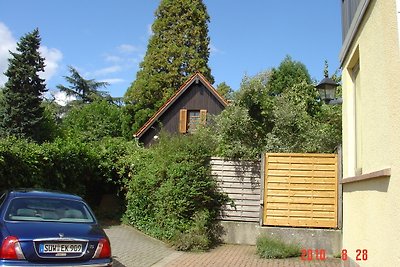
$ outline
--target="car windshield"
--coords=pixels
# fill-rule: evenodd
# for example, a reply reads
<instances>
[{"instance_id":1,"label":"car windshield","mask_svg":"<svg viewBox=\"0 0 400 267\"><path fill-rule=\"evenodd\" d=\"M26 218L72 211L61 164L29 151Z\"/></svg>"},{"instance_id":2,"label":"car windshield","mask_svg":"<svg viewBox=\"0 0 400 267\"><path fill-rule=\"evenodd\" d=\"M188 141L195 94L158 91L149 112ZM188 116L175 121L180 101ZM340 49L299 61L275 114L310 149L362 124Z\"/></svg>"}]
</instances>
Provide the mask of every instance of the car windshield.
<instances>
[{"instance_id":1,"label":"car windshield","mask_svg":"<svg viewBox=\"0 0 400 267\"><path fill-rule=\"evenodd\" d=\"M9 221L46 221L69 222L74 223L78 222L85 223L93 223L94 219L87 207L83 202L65 199L39 198L17 198L12 200L5 215L5 219Z\"/></svg>"}]
</instances>

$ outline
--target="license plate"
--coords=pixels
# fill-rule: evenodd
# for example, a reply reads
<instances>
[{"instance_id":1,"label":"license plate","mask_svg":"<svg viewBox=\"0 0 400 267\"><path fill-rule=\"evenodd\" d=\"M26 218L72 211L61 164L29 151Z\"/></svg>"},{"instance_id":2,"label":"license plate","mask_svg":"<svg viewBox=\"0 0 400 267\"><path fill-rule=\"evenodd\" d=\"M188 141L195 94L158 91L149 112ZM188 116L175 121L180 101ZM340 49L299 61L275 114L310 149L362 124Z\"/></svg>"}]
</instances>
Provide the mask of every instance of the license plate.
<instances>
[{"instance_id":1,"label":"license plate","mask_svg":"<svg viewBox=\"0 0 400 267\"><path fill-rule=\"evenodd\" d=\"M39 248L39 252L42 253L81 253L82 251L82 244L66 244L50 243L46 243L44 244L40 244Z\"/></svg>"}]
</instances>

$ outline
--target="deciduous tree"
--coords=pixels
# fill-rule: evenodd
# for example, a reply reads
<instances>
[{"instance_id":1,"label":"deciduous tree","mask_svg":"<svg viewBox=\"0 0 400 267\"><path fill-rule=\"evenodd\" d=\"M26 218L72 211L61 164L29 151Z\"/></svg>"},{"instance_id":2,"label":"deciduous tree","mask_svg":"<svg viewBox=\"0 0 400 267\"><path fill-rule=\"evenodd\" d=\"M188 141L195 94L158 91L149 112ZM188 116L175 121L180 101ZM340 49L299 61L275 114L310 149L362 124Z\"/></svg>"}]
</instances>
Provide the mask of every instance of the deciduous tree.
<instances>
[{"instance_id":1,"label":"deciduous tree","mask_svg":"<svg viewBox=\"0 0 400 267\"><path fill-rule=\"evenodd\" d=\"M332 152L341 141L341 106L328 106L321 102L304 64L294 61L290 57L286 57L278 68L263 72L253 77L245 77L242 82L240 90L235 94L233 104L215 118L215 123L213 132L218 140L218 147L217 152L223 157L245 158L258 159L262 152Z\"/></svg>"},{"instance_id":2,"label":"deciduous tree","mask_svg":"<svg viewBox=\"0 0 400 267\"><path fill-rule=\"evenodd\" d=\"M105 137L118 137L122 136L122 130L121 126L123 117L121 108L104 100L100 101L95 101L89 104L73 107L66 115L63 119L61 126L65 135L87 141L99 140Z\"/></svg>"}]
</instances>

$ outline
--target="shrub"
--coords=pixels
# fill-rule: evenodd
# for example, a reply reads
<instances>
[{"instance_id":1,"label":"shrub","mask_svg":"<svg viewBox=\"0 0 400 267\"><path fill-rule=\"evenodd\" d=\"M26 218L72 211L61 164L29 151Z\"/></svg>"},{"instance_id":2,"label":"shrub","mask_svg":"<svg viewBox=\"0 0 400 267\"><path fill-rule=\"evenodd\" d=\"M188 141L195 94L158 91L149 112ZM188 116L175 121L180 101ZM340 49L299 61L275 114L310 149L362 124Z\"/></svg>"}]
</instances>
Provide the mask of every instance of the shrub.
<instances>
[{"instance_id":1,"label":"shrub","mask_svg":"<svg viewBox=\"0 0 400 267\"><path fill-rule=\"evenodd\" d=\"M120 138L109 138L91 142L85 142L77 138L57 139L51 143L44 143L40 145L30 141L13 137L0 139L0 190L12 188L40 188L57 190L80 195L84 197L93 205L98 205L101 197L103 193L109 193L111 188L115 192L120 185L117 164L120 157L134 150L136 146L133 142L128 142Z\"/></svg>"},{"instance_id":2,"label":"shrub","mask_svg":"<svg viewBox=\"0 0 400 267\"><path fill-rule=\"evenodd\" d=\"M262 236L257 239L256 245L257 247L257 253L261 258L274 259L280 259L292 257L297 257L301 255L301 249L299 245L291 244L287 244L277 239L270 238L265 236Z\"/></svg>"},{"instance_id":3,"label":"shrub","mask_svg":"<svg viewBox=\"0 0 400 267\"><path fill-rule=\"evenodd\" d=\"M211 246L212 242L209 237L210 237L208 231L212 230L212 226L208 225L209 216L209 212L206 210L200 211L194 214L191 227L185 232L178 232L173 236L171 240L171 244L178 250L186 251L188 250L195 251L202 250Z\"/></svg>"},{"instance_id":4,"label":"shrub","mask_svg":"<svg viewBox=\"0 0 400 267\"><path fill-rule=\"evenodd\" d=\"M87 189L97 187L101 181L101 176L98 169L99 161L99 156L92 144L80 141L76 139L57 139L52 143L47 143L42 146L43 152L45 156L42 159L44 167L42 175L44 180L44 187L50 189L54 189L81 195L91 202L93 202L92 199L88 199Z\"/></svg>"},{"instance_id":5,"label":"shrub","mask_svg":"<svg viewBox=\"0 0 400 267\"><path fill-rule=\"evenodd\" d=\"M100 140L105 137L122 137L122 120L123 116L121 108L104 100L96 101L89 104L74 106L66 115L63 119L61 126L65 136L79 138L86 141Z\"/></svg>"},{"instance_id":6,"label":"shrub","mask_svg":"<svg viewBox=\"0 0 400 267\"><path fill-rule=\"evenodd\" d=\"M15 137L9 137L0 139L0 189L2 190L10 188L27 187L39 187L43 186L43 180L42 176L43 164L41 160L43 157L41 146L33 142L30 142L24 139L19 139Z\"/></svg>"},{"instance_id":7,"label":"shrub","mask_svg":"<svg viewBox=\"0 0 400 267\"><path fill-rule=\"evenodd\" d=\"M121 169L121 175L127 175L131 179L126 181L127 191L127 210L125 214L125 220L139 229L153 236L167 241L181 250L195 250L208 249L218 238L215 230L216 221L220 208L226 201L227 197L218 191L215 180L210 175L209 159L213 146L205 135L198 134L187 136L173 136L165 134L161 135L159 143L148 149L139 150L123 159L124 164Z\"/></svg>"}]
</instances>

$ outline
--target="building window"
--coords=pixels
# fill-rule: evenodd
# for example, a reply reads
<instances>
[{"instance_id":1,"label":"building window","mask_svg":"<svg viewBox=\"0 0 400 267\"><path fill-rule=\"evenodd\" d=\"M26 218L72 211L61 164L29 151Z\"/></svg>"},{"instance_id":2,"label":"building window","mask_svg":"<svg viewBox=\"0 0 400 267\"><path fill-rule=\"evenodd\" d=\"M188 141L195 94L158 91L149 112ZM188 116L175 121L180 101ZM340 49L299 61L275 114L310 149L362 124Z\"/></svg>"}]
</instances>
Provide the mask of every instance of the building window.
<instances>
[{"instance_id":1,"label":"building window","mask_svg":"<svg viewBox=\"0 0 400 267\"><path fill-rule=\"evenodd\" d=\"M188 111L188 123L187 131L190 133L194 132L197 127L200 123L200 111L198 110L196 111Z\"/></svg>"},{"instance_id":2,"label":"building window","mask_svg":"<svg viewBox=\"0 0 400 267\"><path fill-rule=\"evenodd\" d=\"M206 124L206 120L207 110L192 110L182 109L180 110L179 123L179 132L182 133L191 133L195 131L198 125L204 125Z\"/></svg>"},{"instance_id":3,"label":"building window","mask_svg":"<svg viewBox=\"0 0 400 267\"><path fill-rule=\"evenodd\" d=\"M342 35L343 41L346 37L347 33L350 28L351 24L353 20L358 7L363 0L342 0Z\"/></svg>"}]
</instances>

